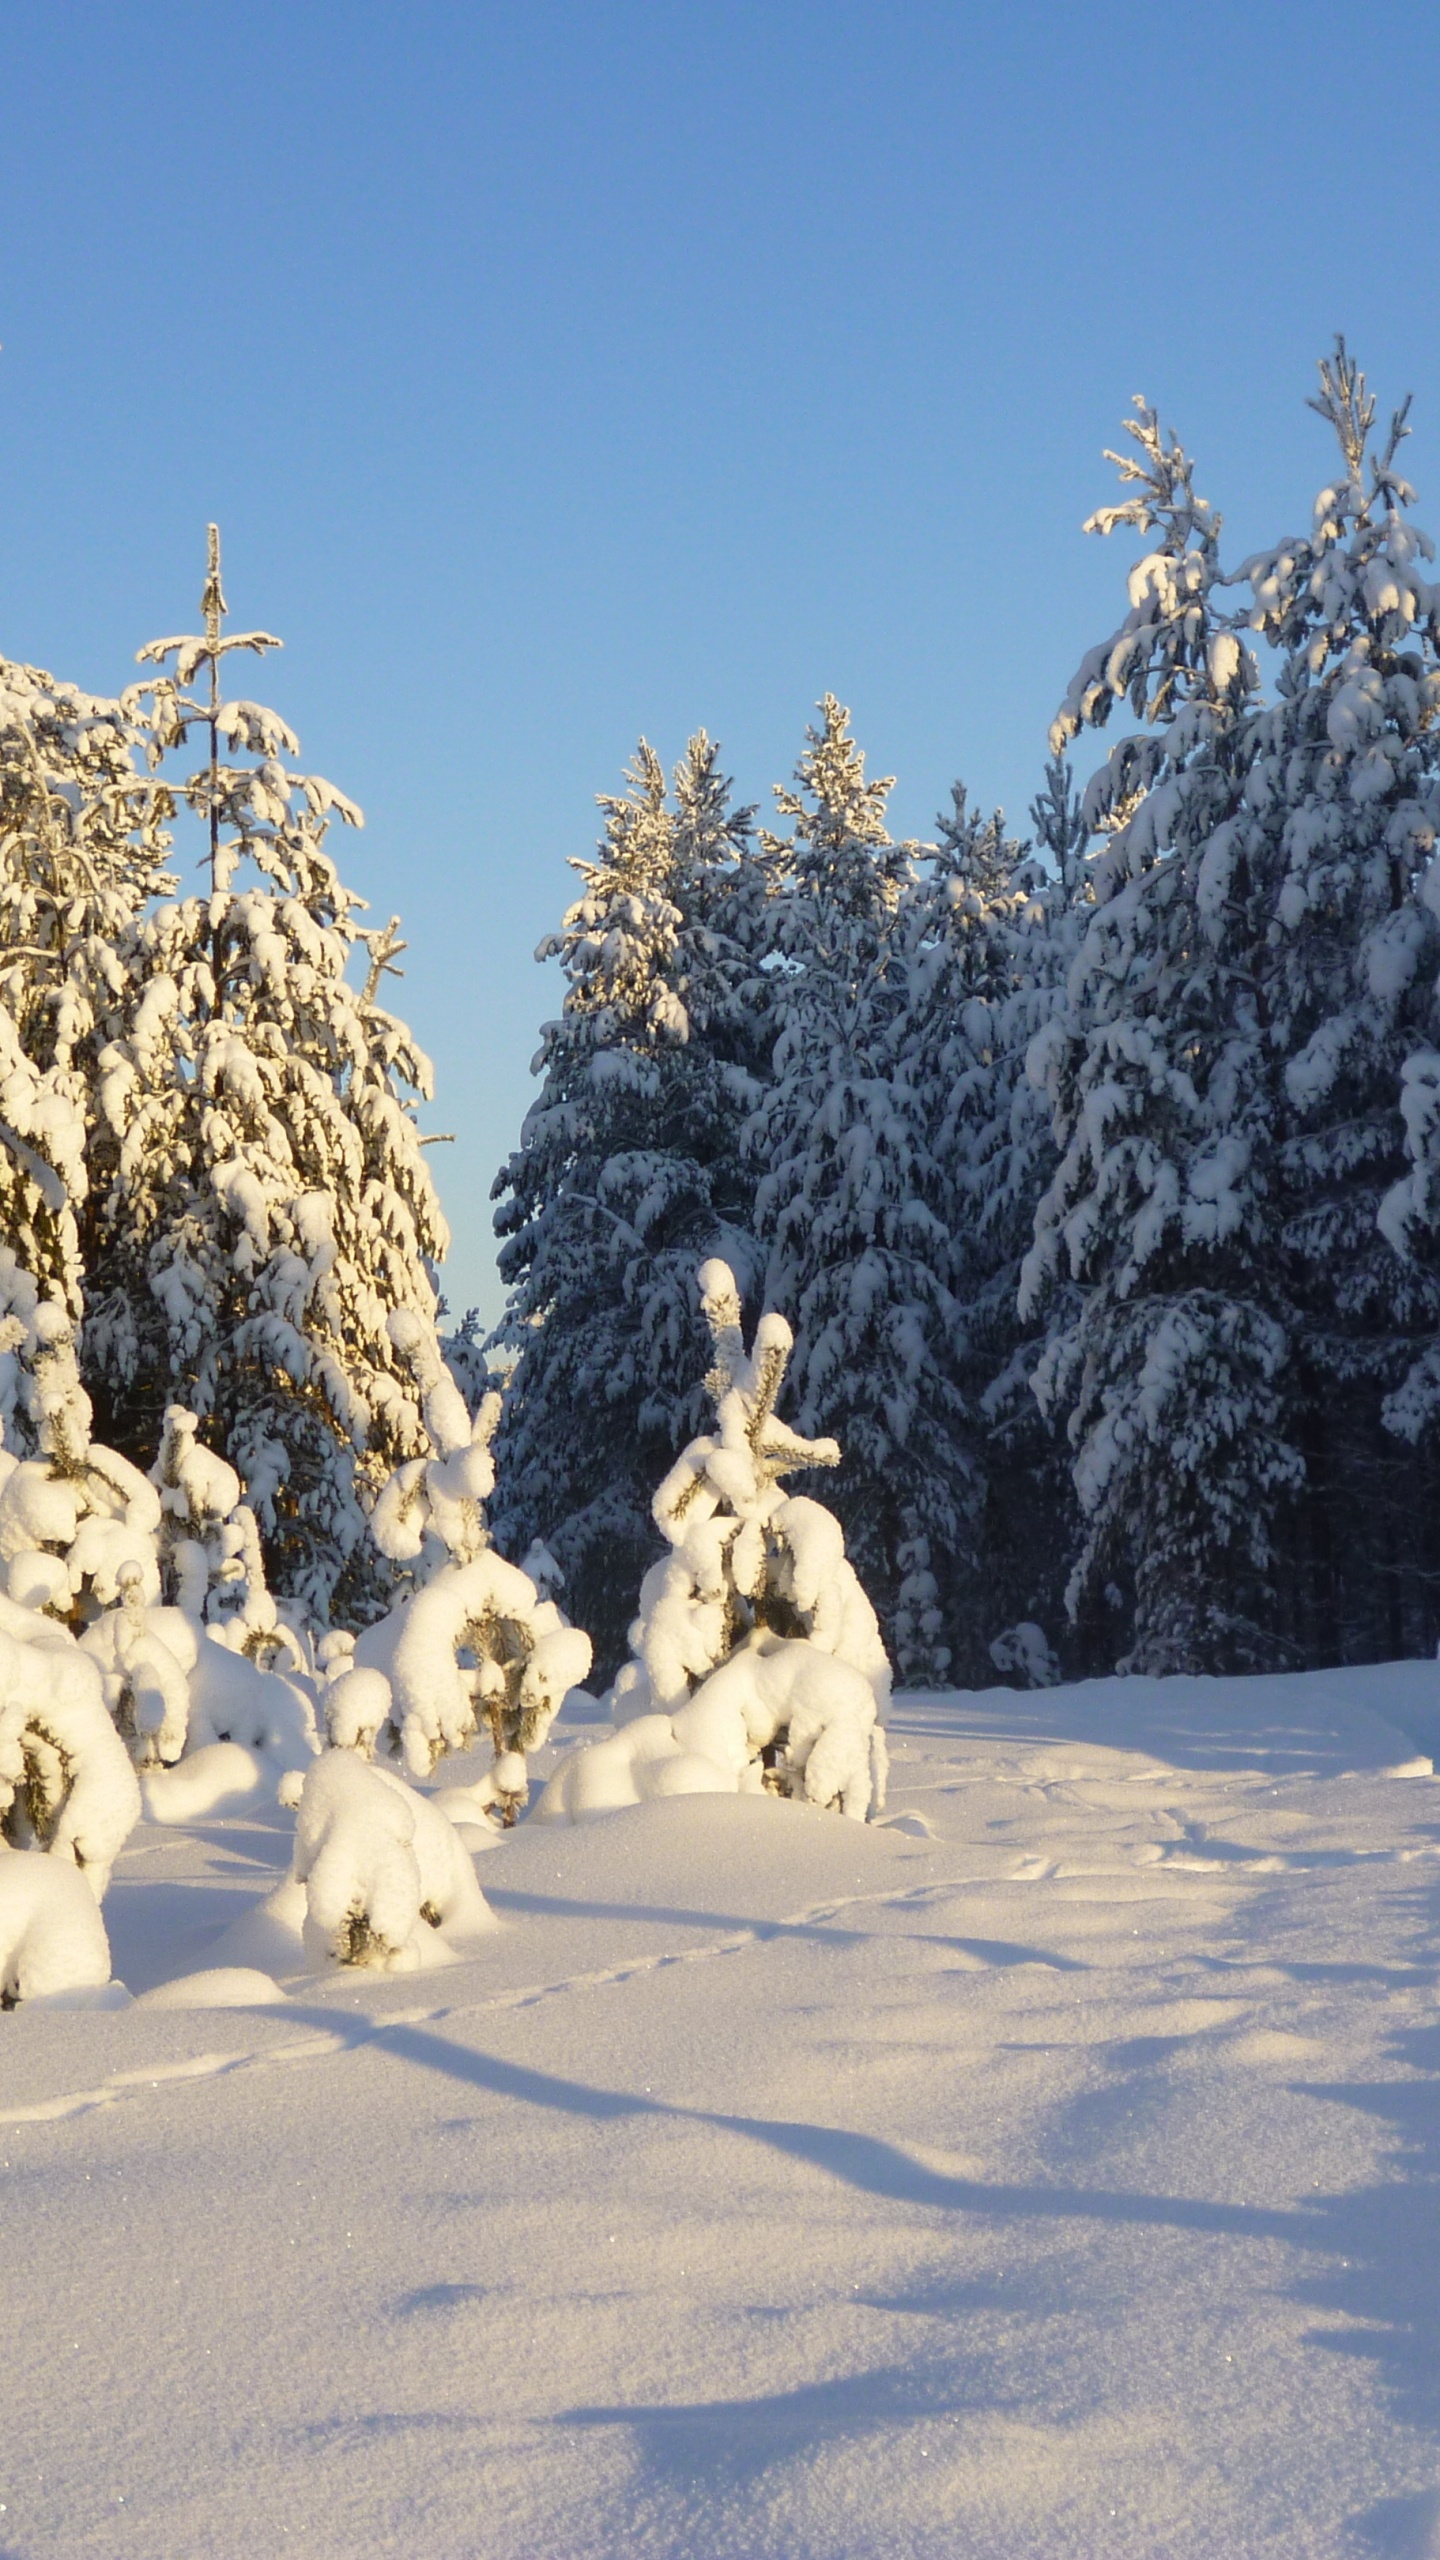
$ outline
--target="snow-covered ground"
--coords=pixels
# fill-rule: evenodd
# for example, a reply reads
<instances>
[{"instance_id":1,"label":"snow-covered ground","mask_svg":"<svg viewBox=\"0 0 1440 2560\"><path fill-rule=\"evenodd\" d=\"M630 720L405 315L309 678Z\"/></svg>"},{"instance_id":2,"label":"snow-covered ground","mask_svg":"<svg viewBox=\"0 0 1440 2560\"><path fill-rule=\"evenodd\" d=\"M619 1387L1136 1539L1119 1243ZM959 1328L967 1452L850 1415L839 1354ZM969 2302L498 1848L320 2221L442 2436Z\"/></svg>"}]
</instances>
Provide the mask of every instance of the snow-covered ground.
<instances>
[{"instance_id":1,"label":"snow-covered ground","mask_svg":"<svg viewBox=\"0 0 1440 2560\"><path fill-rule=\"evenodd\" d=\"M470 1961L423 1976L298 1978L247 1914L287 1863L294 1820L272 1806L133 1835L105 1907L117 1971L135 1994L216 1966L283 1973L270 2005L17 2011L0 2020L0 2132L4 2209L0 2560L245 2560L484 2555L484 2560L983 2560L1440 2554L1440 1787L1440 1669L1406 1665L1277 1681L1128 1683L899 1702L890 1816L868 1827L775 1799L705 1796L638 1805L573 1829L525 1825L478 1862L499 1927Z\"/></svg>"}]
</instances>

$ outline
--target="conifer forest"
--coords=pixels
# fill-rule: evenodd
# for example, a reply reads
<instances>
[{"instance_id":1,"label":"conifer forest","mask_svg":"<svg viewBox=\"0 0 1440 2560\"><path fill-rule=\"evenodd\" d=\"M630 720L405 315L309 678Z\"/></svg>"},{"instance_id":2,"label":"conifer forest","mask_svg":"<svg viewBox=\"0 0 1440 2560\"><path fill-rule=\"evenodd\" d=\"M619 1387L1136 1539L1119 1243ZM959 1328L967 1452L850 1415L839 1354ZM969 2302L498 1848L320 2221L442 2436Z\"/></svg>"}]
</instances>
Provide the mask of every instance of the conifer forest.
<instances>
[{"instance_id":1,"label":"conifer forest","mask_svg":"<svg viewBox=\"0 0 1440 2560\"><path fill-rule=\"evenodd\" d=\"M389 1003L401 925L367 923L342 877L342 838L361 814L333 785L298 771L286 721L238 691L273 637L230 624L213 528L200 631L143 647L139 679L113 699L10 660L3 666L4 1242L11 1261L5 1428L17 1456L42 1446L34 1310L69 1326L97 1441L152 1471L174 1406L238 1482L284 1627L359 1630L382 1615L411 1570L368 1534L382 1485L426 1448L419 1360L443 1358L470 1410L500 1390L490 1538L515 1564L538 1552L607 1679L623 1658L638 1584L662 1548L651 1497L703 1418L710 1351L695 1274L714 1255L733 1270L748 1323L775 1309L794 1330L785 1399L796 1429L840 1443L828 1496L906 1685L1298 1668L1433 1652L1438 1632L1440 878L1440 589L1405 475L1406 407L1383 414L1343 341L1321 365L1314 399L1331 447L1308 530L1235 562L1178 436L1141 402L1111 458L1121 485L1086 528L1116 543L1116 616L1063 691L1027 817L1014 823L954 781L929 842L895 842L849 710L826 694L770 813L737 804L718 745L698 726L671 771L643 737L542 958L558 963L564 994L541 1032L534 1105L493 1189L507 1312L487 1341L474 1317L447 1333L437 1294L448 1233L419 1119L432 1091L425 1051Z\"/></svg>"}]
</instances>

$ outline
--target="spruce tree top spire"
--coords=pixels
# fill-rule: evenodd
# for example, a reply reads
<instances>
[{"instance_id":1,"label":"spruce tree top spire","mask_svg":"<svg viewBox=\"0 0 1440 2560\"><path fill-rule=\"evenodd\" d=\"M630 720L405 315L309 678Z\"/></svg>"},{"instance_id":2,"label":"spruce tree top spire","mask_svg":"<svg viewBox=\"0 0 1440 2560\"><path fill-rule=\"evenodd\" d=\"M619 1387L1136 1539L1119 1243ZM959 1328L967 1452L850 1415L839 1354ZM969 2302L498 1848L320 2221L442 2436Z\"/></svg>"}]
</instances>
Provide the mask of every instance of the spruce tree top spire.
<instances>
[{"instance_id":1,"label":"spruce tree top spire","mask_svg":"<svg viewBox=\"0 0 1440 2560\"><path fill-rule=\"evenodd\" d=\"M201 608L204 614L209 663L210 729L210 767L211 783L209 817L211 890L219 889L218 809L218 746L219 668L222 622L227 610L221 582L221 551L218 525L211 523L207 528L207 577L202 591Z\"/></svg>"},{"instance_id":2,"label":"spruce tree top spire","mask_svg":"<svg viewBox=\"0 0 1440 2560\"><path fill-rule=\"evenodd\" d=\"M1348 353L1343 333L1337 335L1334 358L1323 357L1317 362L1322 384L1320 396L1310 396L1306 404L1335 427L1352 483L1361 479L1365 454L1377 410L1373 395L1369 395L1365 376ZM1410 404L1409 394L1394 418L1388 459L1392 458L1401 436L1409 431L1403 423Z\"/></svg>"},{"instance_id":3,"label":"spruce tree top spire","mask_svg":"<svg viewBox=\"0 0 1440 2560\"><path fill-rule=\"evenodd\" d=\"M284 645L276 634L257 629L226 634L219 528L207 527L207 572L201 596L204 633L158 638L137 651L137 662L167 671L130 689L123 701L129 713L150 695L148 756L153 767L198 726L208 731L208 765L178 785L178 795L206 827L212 894L229 890L241 861L248 858L284 892L325 899L337 917L364 903L340 889L333 865L320 848L325 822L333 812L356 829L364 824L360 808L319 776L287 774L280 758L299 755L299 739L277 712L248 700L222 697L220 663L237 650L263 655ZM256 767L221 763L221 742L261 759ZM192 689L202 669L208 673L204 698Z\"/></svg>"},{"instance_id":4,"label":"spruce tree top spire","mask_svg":"<svg viewBox=\"0 0 1440 2560\"><path fill-rule=\"evenodd\" d=\"M1086 652L1049 732L1051 754L1058 757L1082 728L1104 726L1116 701L1127 700L1133 714L1152 726L1164 724L1188 701L1234 710L1253 689L1257 678L1249 655L1214 610L1211 592L1223 582L1218 548L1222 517L1194 488L1194 464L1172 431L1162 428L1155 410L1137 394L1137 417L1123 422L1137 452L1105 451L1124 483L1139 493L1095 510L1083 530L1107 535L1121 527L1160 535L1157 544L1131 567L1128 579L1130 610L1116 633ZM1144 789L1151 778L1148 769L1135 775L1135 786Z\"/></svg>"}]
</instances>

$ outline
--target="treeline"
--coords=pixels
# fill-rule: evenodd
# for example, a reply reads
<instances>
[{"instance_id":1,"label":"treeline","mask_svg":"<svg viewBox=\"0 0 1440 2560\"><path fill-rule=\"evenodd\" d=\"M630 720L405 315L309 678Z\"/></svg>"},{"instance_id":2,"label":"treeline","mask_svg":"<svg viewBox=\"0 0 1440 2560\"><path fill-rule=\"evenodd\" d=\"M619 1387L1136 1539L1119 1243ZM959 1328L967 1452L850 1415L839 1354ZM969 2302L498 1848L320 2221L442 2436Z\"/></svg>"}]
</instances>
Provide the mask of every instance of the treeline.
<instances>
[{"instance_id":1,"label":"treeline","mask_svg":"<svg viewBox=\"0 0 1440 2560\"><path fill-rule=\"evenodd\" d=\"M1142 403L1118 462L1124 495L1091 524L1143 537L1119 627L1088 652L1059 712L1027 842L973 809L959 784L930 844L895 844L845 711L827 695L770 830L734 801L707 736L694 737L671 779L644 743L557 935L565 1004L543 1033L541 1091L497 1188L513 1377L500 1430L496 1531L512 1553L543 1537L603 1661L618 1658L637 1576L657 1550L649 1497L668 1460L701 1425L707 1349L692 1275L710 1253L795 1327L790 1419L845 1449L831 1500L905 1678L923 1684L1111 1669L1213 1672L1428 1652L1440 1628L1436 1429L1440 1400L1440 1078L1435 987L1440 964L1440 598L1400 465L1405 410L1377 437L1374 403L1341 341L1313 401L1339 445L1310 527L1228 571L1188 455ZM1065 751L1124 710L1134 722L1079 794Z\"/></svg>"},{"instance_id":2,"label":"treeline","mask_svg":"<svg viewBox=\"0 0 1440 2560\"><path fill-rule=\"evenodd\" d=\"M604 1671L619 1661L641 1574L660 1549L650 1501L673 1458L704 1426L708 1350L694 1274L711 1257L734 1270L749 1323L770 1307L794 1327L786 1420L845 1451L830 1500L905 1680L970 1683L1104 1669L1221 1671L1429 1652L1440 1630L1440 865L1440 595L1401 466L1405 411L1377 435L1374 401L1341 343L1314 400L1339 449L1309 528L1229 570L1187 454L1143 404L1130 425L1119 500L1092 523L1141 538L1119 627L1088 652L1059 712L1025 840L954 788L931 843L895 843L845 710L827 695L769 828L735 799L703 732L670 775L643 743L556 936L565 1003L542 1036L540 1092L496 1188L508 1315L486 1355L472 1322L447 1347L473 1411L493 1363L509 1369L491 1526L512 1560L547 1546ZM383 1551L364 1533L380 1487L429 1448L409 1340L433 1332L446 1230L416 1124L430 1066L385 997L399 926L371 927L335 865L331 831L360 812L296 759L284 719L230 688L237 661L278 645L263 631L229 631L213 537L200 632L151 645L141 681L115 701L0 659L0 1243L47 1324L74 1324L98 1440L149 1468L174 1407L244 1479L271 1587L296 1623L361 1625L395 1597ZM0 1325L0 1411L12 1455L48 1444L9 1316ZM1080 790L1066 756L1122 712L1126 731Z\"/></svg>"}]
</instances>

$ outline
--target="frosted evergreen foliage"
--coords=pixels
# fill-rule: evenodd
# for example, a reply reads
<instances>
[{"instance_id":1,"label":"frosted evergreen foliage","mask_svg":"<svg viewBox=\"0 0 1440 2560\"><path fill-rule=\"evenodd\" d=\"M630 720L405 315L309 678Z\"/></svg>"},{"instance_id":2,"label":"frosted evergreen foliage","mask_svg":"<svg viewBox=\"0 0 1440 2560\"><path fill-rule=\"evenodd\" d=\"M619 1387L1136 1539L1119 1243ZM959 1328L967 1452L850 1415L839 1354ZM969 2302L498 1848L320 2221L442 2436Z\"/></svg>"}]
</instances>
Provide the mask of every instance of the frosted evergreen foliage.
<instances>
[{"instance_id":1,"label":"frosted evergreen foliage","mask_svg":"<svg viewBox=\"0 0 1440 2560\"><path fill-rule=\"evenodd\" d=\"M467 1309L453 1331L441 1334L440 1341L442 1355L473 1417L494 1383L485 1348L485 1337L478 1308ZM437 1320L443 1319L449 1312L442 1296L437 1307Z\"/></svg>"},{"instance_id":2,"label":"frosted evergreen foliage","mask_svg":"<svg viewBox=\"0 0 1440 2560\"><path fill-rule=\"evenodd\" d=\"M124 1011L130 989L117 947L144 899L168 883L164 868L166 799L137 763L135 725L118 704L90 697L36 669L0 659L0 1232L45 1294L59 1294L77 1315L86 1253L85 1205L98 1138L94 1098L97 1057Z\"/></svg>"},{"instance_id":3,"label":"frosted evergreen foliage","mask_svg":"<svg viewBox=\"0 0 1440 2560\"><path fill-rule=\"evenodd\" d=\"M1440 952L1432 861L1440 799L1440 592L1425 571L1434 548L1410 517L1415 495L1400 470L1408 400L1378 436L1375 402L1342 339L1321 368L1315 408L1337 438L1340 468L1316 499L1312 531L1247 561L1252 626L1281 656L1275 704L1258 722L1241 819L1218 835L1207 862L1206 909L1232 904L1245 877L1265 879L1271 912L1263 991L1272 1043L1283 1059L1274 1179L1295 1356L1291 1391L1308 1477L1296 1571L1302 1644L1329 1657L1399 1652L1433 1639L1433 1489L1423 1452L1414 1463L1380 1429L1381 1408L1404 1436L1424 1427L1440 1311L1434 1255L1406 1250L1424 1226L1425 1054L1434 1029L1433 989Z\"/></svg>"},{"instance_id":4,"label":"frosted evergreen foliage","mask_svg":"<svg viewBox=\"0 0 1440 2560\"><path fill-rule=\"evenodd\" d=\"M605 830L595 860L576 862L584 892L536 956L559 959L566 986L561 1014L545 1027L536 1067L544 1079L515 1154L496 1181L501 1270L511 1293L501 1339L518 1359L500 1436L501 1488L496 1534L512 1554L545 1540L608 1668L623 1650L624 1593L655 1551L649 1489L697 1424L706 1353L691 1286L696 1256L719 1248L752 1280L757 1259L749 1239L753 1177L741 1154L742 1121L757 1092L750 942L759 901L748 810L734 808L714 744L701 731L691 741L668 790L661 761L642 740L625 792L601 799Z\"/></svg>"},{"instance_id":5,"label":"frosted evergreen foliage","mask_svg":"<svg viewBox=\"0 0 1440 2560\"><path fill-rule=\"evenodd\" d=\"M890 1633L902 1687L944 1688L952 1661L951 1647L945 1642L946 1618L933 1565L929 1540L911 1512L906 1521L896 1551L896 1566L900 1578Z\"/></svg>"},{"instance_id":6,"label":"frosted evergreen foliage","mask_svg":"<svg viewBox=\"0 0 1440 2560\"><path fill-rule=\"evenodd\" d=\"M1080 1295L1059 1311L1035 1380L1042 1407L1066 1420L1085 1532L1069 1588L1071 1610L1118 1569L1134 1574L1133 1666L1155 1673L1260 1661L1275 1643L1268 1626L1277 1502L1300 1482L1301 1458L1286 1432L1281 1386L1289 1339L1276 1303L1270 1203L1277 1067L1255 979L1268 925L1262 882L1216 895L1214 843L1240 810L1253 730L1254 661L1220 604L1219 518L1195 490L1190 459L1141 402L1120 477L1137 494L1091 518L1091 530L1130 529L1154 540L1129 575L1130 610L1117 633L1085 658L1052 730L1053 752L1124 700L1151 725L1118 744L1085 793L1084 820L1107 838L1091 867L1092 910L1069 976L1069 1005L1034 1037L1029 1068L1049 1103L1059 1162L1040 1208L1021 1293L1023 1312L1070 1283Z\"/></svg>"},{"instance_id":7,"label":"frosted evergreen foliage","mask_svg":"<svg viewBox=\"0 0 1440 2560\"><path fill-rule=\"evenodd\" d=\"M140 1813L139 1789L124 1745L107 1710L100 1673L76 1643L75 1630L131 1586L158 1591L152 1540L160 1509L153 1490L121 1456L90 1443L90 1408L79 1382L71 1321L61 1301L41 1298L7 1254L1 1277L9 1304L0 1331L12 1379L9 1424L32 1454L0 1449L0 1698L0 1836L14 1848L52 1853L82 1869L97 1901L103 1898L117 1855ZM12 1915L38 1965L46 1924L34 1888L14 1885ZM12 1971L4 1988L12 1999L47 1986L33 1966L27 1975ZM8 1954L19 1964L17 1935Z\"/></svg>"},{"instance_id":8,"label":"frosted evergreen foliage","mask_svg":"<svg viewBox=\"0 0 1440 2560\"><path fill-rule=\"evenodd\" d=\"M164 1402L183 1404L246 1480L278 1589L322 1620L363 1530L365 1500L422 1438L414 1387L386 1329L392 1308L434 1316L430 1266L448 1241L416 1129L412 1096L430 1094L431 1069L403 1024L380 1003L381 982L402 948L395 926L367 931L326 847L331 819L358 826L361 813L327 782L288 770L297 742L279 715L223 690L235 653L277 647L266 632L225 633L218 541L212 530L204 634L155 642L140 655L163 670L126 699L137 712L148 702L150 753L161 768L199 732L208 756L169 789L201 826L210 881L203 895L161 904L133 929L122 955L135 983L126 1028L103 1053L99 1106L117 1161L98 1219L105 1248L93 1293L86 1352L123 1435L154 1448ZM346 974L358 949L361 983Z\"/></svg>"},{"instance_id":9,"label":"frosted evergreen foliage","mask_svg":"<svg viewBox=\"0 0 1440 2560\"><path fill-rule=\"evenodd\" d=\"M937 1178L951 1248L946 1273L954 1313L940 1349L964 1410L947 1469L937 1467L907 1543L923 1538L922 1583L932 1558L943 1558L945 1650L966 1682L989 1679L991 1638L1022 1613L1057 1615L1068 1510L1052 1447L1028 1387L1038 1348L1035 1327L1016 1318L1016 1287L1037 1204L1054 1161L1047 1112L1024 1071L1028 1044L1061 1003L1085 830L1071 799L1066 769L1056 765L1039 817L1054 870L1005 831L1002 813L982 817L958 782L902 911L898 941L902 1004L892 1037L895 1079L912 1097ZM942 1680L950 1664L920 1649L911 1593L901 1582L893 1633L903 1678L910 1682Z\"/></svg>"},{"instance_id":10,"label":"frosted evergreen foliage","mask_svg":"<svg viewBox=\"0 0 1440 2560\"><path fill-rule=\"evenodd\" d=\"M776 1028L769 1087L749 1126L757 1164L756 1227L767 1248L766 1298L794 1327L792 1382L800 1430L816 1438L844 1428L846 1452L835 1501L865 1575L888 1611L903 1575L898 1552L912 1517L936 1550L968 1548L976 1481L964 1447L964 1406L947 1352L957 1322L940 1171L929 1142L927 1096L894 1063L894 1036L902 1001L896 961L901 918L913 888L915 848L893 844L884 822L890 778L869 779L845 709L827 694L796 769L796 788L776 791L790 834L761 838L771 876L772 1016Z\"/></svg>"}]
</instances>

